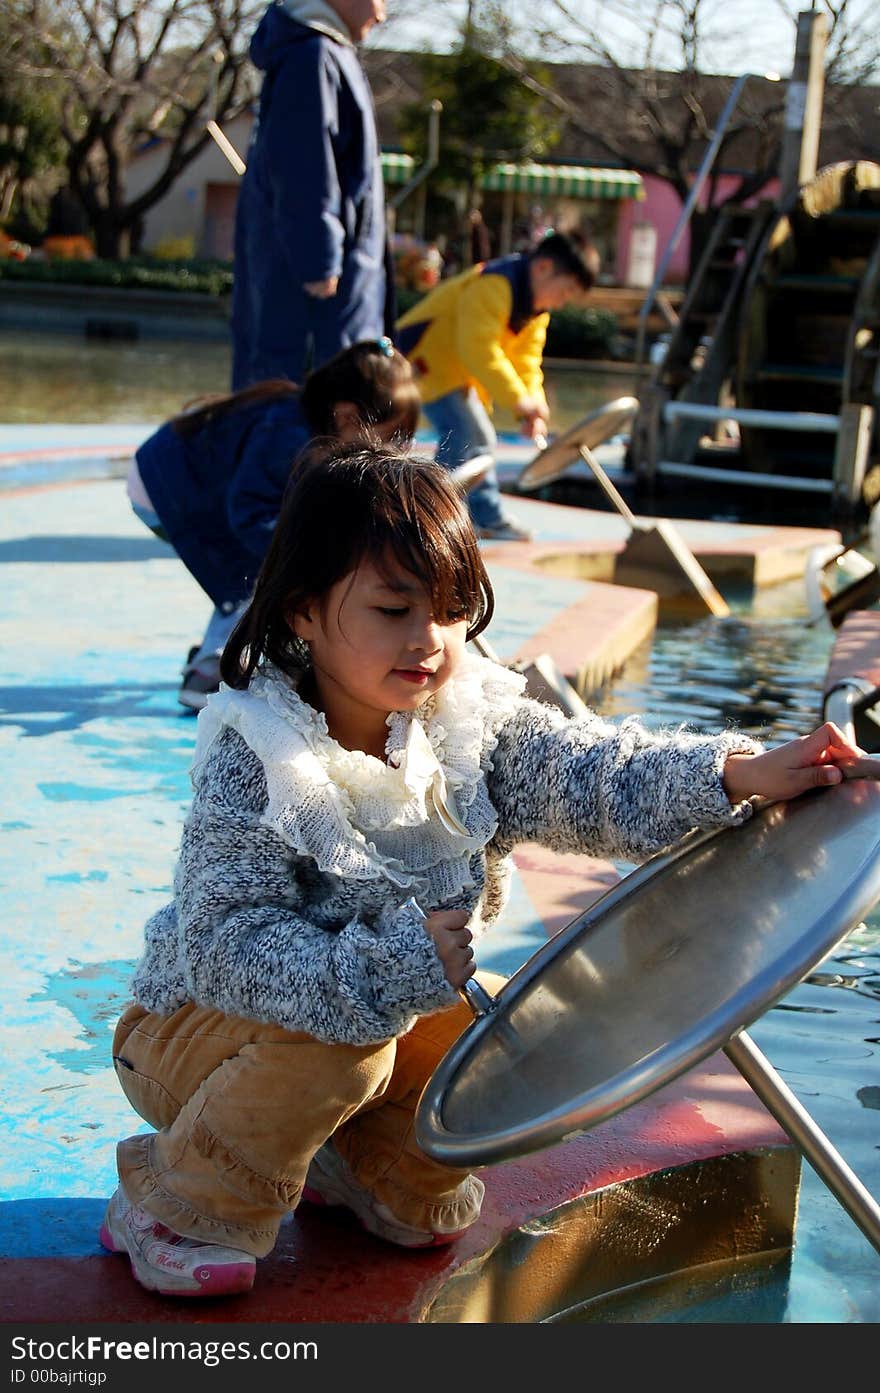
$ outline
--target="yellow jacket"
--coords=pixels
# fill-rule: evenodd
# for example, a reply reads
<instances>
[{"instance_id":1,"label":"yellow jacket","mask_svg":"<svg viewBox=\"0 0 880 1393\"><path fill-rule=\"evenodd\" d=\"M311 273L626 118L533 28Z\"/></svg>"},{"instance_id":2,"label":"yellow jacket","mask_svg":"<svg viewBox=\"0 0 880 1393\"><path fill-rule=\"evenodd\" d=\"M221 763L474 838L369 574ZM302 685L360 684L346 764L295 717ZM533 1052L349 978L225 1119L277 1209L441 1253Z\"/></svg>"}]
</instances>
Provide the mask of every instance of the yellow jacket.
<instances>
[{"instance_id":1,"label":"yellow jacket","mask_svg":"<svg viewBox=\"0 0 880 1393\"><path fill-rule=\"evenodd\" d=\"M473 386L487 407L496 401L512 409L523 396L544 402L542 360L549 315L533 311L527 257L515 255L480 264L441 282L397 321L395 338L398 347L413 364L422 399L428 403L454 390Z\"/></svg>"}]
</instances>

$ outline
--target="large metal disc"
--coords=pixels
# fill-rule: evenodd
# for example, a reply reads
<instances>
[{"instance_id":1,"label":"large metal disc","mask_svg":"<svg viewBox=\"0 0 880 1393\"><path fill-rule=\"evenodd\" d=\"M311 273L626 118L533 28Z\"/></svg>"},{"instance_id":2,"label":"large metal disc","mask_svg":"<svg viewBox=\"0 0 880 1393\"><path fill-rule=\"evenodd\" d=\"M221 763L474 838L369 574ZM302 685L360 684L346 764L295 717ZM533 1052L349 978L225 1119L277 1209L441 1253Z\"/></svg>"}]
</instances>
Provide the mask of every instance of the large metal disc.
<instances>
[{"instance_id":1,"label":"large metal disc","mask_svg":"<svg viewBox=\"0 0 880 1393\"><path fill-rule=\"evenodd\" d=\"M693 836L641 866L533 955L496 995L493 1009L470 1025L442 1059L425 1089L416 1114L416 1140L429 1157L458 1166L484 1165L531 1152L588 1129L641 1100L728 1043L803 978L880 899L880 784L862 778L760 808L743 826Z\"/></svg>"},{"instance_id":2,"label":"large metal disc","mask_svg":"<svg viewBox=\"0 0 880 1393\"><path fill-rule=\"evenodd\" d=\"M579 448L583 446L591 450L610 438L623 432L629 427L639 408L638 398L625 396L613 400L591 412L538 453L522 470L517 480L517 490L524 492L535 490L561 477L572 465L580 460Z\"/></svg>"}]
</instances>

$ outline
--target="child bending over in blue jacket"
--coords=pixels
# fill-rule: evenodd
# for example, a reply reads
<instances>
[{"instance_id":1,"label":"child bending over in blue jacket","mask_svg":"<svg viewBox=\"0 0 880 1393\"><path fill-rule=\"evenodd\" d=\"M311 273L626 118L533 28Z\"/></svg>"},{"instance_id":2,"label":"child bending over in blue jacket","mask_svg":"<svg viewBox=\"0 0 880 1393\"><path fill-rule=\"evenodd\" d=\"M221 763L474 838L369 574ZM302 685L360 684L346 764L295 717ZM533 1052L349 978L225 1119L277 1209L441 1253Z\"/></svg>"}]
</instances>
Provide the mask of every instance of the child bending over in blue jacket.
<instances>
[{"instance_id":1,"label":"child bending over in blue jacket","mask_svg":"<svg viewBox=\"0 0 880 1393\"><path fill-rule=\"evenodd\" d=\"M408 360L384 337L353 344L307 376L301 387L283 378L262 382L227 396L204 400L165 423L139 447L127 481L133 511L158 535L168 541L215 607L201 643L190 649L178 698L183 706L198 711L219 682L219 659L227 638L244 610L258 570L269 543L293 461L310 440L320 436L346 443L359 438L410 443L419 419L420 399Z\"/></svg>"}]
</instances>

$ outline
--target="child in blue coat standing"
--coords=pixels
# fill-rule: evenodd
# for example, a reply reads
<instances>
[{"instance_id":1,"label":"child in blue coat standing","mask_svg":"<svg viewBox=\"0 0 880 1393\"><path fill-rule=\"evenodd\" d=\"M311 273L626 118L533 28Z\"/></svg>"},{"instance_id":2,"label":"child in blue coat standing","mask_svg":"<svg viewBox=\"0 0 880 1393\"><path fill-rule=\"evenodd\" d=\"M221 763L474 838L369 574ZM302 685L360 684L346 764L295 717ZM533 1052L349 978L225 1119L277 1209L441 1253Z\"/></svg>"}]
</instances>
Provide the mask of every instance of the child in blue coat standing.
<instances>
[{"instance_id":1,"label":"child in blue coat standing","mask_svg":"<svg viewBox=\"0 0 880 1393\"><path fill-rule=\"evenodd\" d=\"M314 437L348 442L363 438L410 443L418 423L420 400L410 365L385 336L353 345L307 376L302 387L282 379L268 380L234 394L201 402L163 425L137 449L127 483L133 510L157 535L168 541L215 607L202 641L189 651L178 699L183 706L198 712L219 683L219 659L227 638L247 604L254 580L269 543L294 459Z\"/></svg>"},{"instance_id":2,"label":"child in blue coat standing","mask_svg":"<svg viewBox=\"0 0 880 1393\"><path fill-rule=\"evenodd\" d=\"M344 346L384 333L386 291L384 190L372 96L355 47L373 25L385 18L384 0L277 0L265 13L251 41L250 59L264 73L258 120L253 131L236 212L232 321L233 343L232 390L275 376L301 381L308 366L320 366Z\"/></svg>"}]
</instances>

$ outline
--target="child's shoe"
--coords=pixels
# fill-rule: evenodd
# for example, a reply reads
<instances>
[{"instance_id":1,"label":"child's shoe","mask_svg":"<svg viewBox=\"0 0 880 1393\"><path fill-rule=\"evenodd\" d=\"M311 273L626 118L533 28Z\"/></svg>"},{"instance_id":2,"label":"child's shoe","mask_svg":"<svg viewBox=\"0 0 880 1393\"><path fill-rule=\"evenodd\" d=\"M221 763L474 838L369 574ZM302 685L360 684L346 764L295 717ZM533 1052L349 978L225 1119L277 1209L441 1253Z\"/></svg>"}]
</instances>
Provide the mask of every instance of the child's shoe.
<instances>
[{"instance_id":1,"label":"child's shoe","mask_svg":"<svg viewBox=\"0 0 880 1393\"><path fill-rule=\"evenodd\" d=\"M140 1208L131 1205L120 1186L110 1199L99 1234L102 1245L110 1251L129 1254L133 1276L147 1289L165 1295L202 1296L211 1297L247 1291L252 1288L255 1276L255 1258L243 1251L178 1235Z\"/></svg>"},{"instance_id":2,"label":"child's shoe","mask_svg":"<svg viewBox=\"0 0 880 1393\"><path fill-rule=\"evenodd\" d=\"M210 695L219 690L220 680L220 660L218 656L210 655L196 662L193 661L199 647L194 647L189 650L187 662L182 670L183 680L179 689L177 699L179 703L190 710L198 712L204 708Z\"/></svg>"},{"instance_id":3,"label":"child's shoe","mask_svg":"<svg viewBox=\"0 0 880 1393\"><path fill-rule=\"evenodd\" d=\"M485 540L508 541L530 541L534 538L532 532L509 517L504 517L495 524L484 526L478 526L476 530L478 538Z\"/></svg>"},{"instance_id":4,"label":"child's shoe","mask_svg":"<svg viewBox=\"0 0 880 1393\"><path fill-rule=\"evenodd\" d=\"M302 1193L302 1200L318 1205L345 1206L353 1212L363 1227L376 1236L397 1245L412 1248L431 1247L451 1243L467 1230L461 1229L451 1232L434 1232L413 1227L400 1220L380 1201L358 1182L347 1163L331 1141L327 1141L312 1158ZM484 1186L476 1176L471 1179L480 1189L480 1199Z\"/></svg>"}]
</instances>

